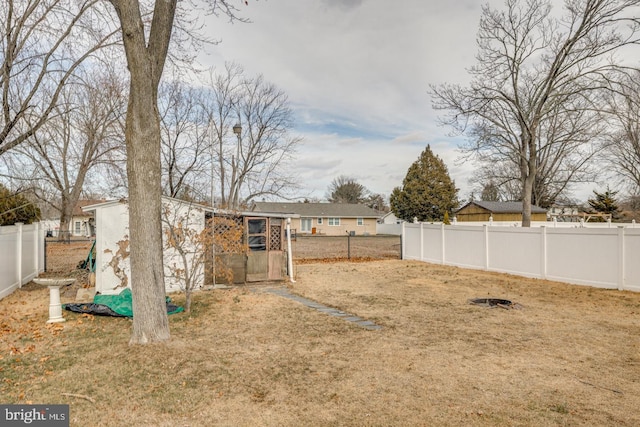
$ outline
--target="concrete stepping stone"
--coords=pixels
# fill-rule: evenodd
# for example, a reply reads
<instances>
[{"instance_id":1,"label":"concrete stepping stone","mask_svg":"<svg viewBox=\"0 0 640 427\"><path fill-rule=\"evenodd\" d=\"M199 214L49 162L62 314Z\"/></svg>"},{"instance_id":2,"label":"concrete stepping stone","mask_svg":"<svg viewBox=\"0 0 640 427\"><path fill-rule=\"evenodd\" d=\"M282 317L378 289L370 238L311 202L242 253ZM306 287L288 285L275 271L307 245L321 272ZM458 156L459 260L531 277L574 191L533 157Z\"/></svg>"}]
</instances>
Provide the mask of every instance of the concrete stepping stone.
<instances>
[{"instance_id":1,"label":"concrete stepping stone","mask_svg":"<svg viewBox=\"0 0 640 427\"><path fill-rule=\"evenodd\" d=\"M332 316L341 318L346 321L354 323L368 330L380 330L383 328L371 321L363 319L335 308L326 306L322 304L297 295L291 294L288 290L281 288L269 288L264 290L265 292L284 297L300 303L308 307Z\"/></svg>"}]
</instances>

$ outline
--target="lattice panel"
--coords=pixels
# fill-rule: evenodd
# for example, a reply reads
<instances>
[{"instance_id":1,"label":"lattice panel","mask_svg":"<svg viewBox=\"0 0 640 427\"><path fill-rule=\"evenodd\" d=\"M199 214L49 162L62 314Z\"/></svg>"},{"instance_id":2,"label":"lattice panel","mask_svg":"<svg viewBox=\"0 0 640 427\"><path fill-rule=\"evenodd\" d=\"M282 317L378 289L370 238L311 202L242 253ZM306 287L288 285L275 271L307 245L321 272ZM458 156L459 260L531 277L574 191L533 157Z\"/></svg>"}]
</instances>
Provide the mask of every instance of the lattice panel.
<instances>
[{"instance_id":1,"label":"lattice panel","mask_svg":"<svg viewBox=\"0 0 640 427\"><path fill-rule=\"evenodd\" d=\"M282 237L281 235L282 229L281 225L277 225L271 224L270 228L269 243L269 250L282 250Z\"/></svg>"},{"instance_id":2,"label":"lattice panel","mask_svg":"<svg viewBox=\"0 0 640 427\"><path fill-rule=\"evenodd\" d=\"M243 231L244 227L242 218L238 217L215 217L213 221L215 233L215 247L217 252L222 253L240 253L244 252L244 242Z\"/></svg>"}]
</instances>

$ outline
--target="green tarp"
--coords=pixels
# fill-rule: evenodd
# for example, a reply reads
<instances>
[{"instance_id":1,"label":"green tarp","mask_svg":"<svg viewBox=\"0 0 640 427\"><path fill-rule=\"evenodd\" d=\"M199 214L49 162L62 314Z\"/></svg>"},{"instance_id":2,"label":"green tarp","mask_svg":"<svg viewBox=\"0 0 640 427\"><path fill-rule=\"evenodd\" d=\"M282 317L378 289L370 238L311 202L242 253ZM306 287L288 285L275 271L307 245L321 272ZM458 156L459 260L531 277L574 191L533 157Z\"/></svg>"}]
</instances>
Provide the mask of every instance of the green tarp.
<instances>
[{"instance_id":1,"label":"green tarp","mask_svg":"<svg viewBox=\"0 0 640 427\"><path fill-rule=\"evenodd\" d=\"M133 317L132 294L130 289L126 288L117 295L96 295L93 300L93 304L65 304L65 309L72 311L102 315L106 315L128 317ZM183 308L170 303L170 299L168 296L166 299L168 314L172 314L182 312Z\"/></svg>"},{"instance_id":2,"label":"green tarp","mask_svg":"<svg viewBox=\"0 0 640 427\"><path fill-rule=\"evenodd\" d=\"M93 302L95 304L99 304L108 306L113 311L125 317L133 317L132 296L131 290L129 288L125 288L120 294L114 295L95 295Z\"/></svg>"}]
</instances>

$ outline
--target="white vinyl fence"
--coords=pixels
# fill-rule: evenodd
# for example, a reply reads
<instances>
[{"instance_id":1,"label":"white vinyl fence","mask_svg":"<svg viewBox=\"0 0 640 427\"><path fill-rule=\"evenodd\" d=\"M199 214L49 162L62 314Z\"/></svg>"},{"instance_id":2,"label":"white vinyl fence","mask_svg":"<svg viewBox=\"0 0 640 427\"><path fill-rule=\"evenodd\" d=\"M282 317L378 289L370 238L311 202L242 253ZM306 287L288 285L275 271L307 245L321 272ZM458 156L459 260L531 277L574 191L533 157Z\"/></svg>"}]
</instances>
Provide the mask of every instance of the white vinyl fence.
<instances>
[{"instance_id":1,"label":"white vinyl fence","mask_svg":"<svg viewBox=\"0 0 640 427\"><path fill-rule=\"evenodd\" d=\"M400 224L376 224L376 234L391 235L401 235L402 231L402 225Z\"/></svg>"},{"instance_id":2,"label":"white vinyl fence","mask_svg":"<svg viewBox=\"0 0 640 427\"><path fill-rule=\"evenodd\" d=\"M403 259L417 260L474 269L480 269L603 288L640 291L640 228L625 227L607 228L563 228L535 227L529 228L478 226L447 226L440 224L413 224L405 223L403 227Z\"/></svg>"},{"instance_id":3,"label":"white vinyl fence","mask_svg":"<svg viewBox=\"0 0 640 427\"><path fill-rule=\"evenodd\" d=\"M40 272L44 271L44 230L38 223L27 225L18 224L11 226L0 226L0 300L37 276Z\"/></svg>"}]
</instances>

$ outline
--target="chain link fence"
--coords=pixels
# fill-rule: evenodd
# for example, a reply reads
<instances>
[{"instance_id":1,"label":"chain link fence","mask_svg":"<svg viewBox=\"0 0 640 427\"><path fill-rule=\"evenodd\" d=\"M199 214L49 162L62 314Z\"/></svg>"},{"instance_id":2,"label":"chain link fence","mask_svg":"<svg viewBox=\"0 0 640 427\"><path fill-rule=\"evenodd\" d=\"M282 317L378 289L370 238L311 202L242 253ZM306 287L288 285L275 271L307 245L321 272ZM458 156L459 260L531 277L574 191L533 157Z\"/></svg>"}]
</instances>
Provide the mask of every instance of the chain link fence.
<instances>
[{"instance_id":1,"label":"chain link fence","mask_svg":"<svg viewBox=\"0 0 640 427\"><path fill-rule=\"evenodd\" d=\"M292 243L293 258L297 260L352 259L401 259L401 236L390 235L356 236L347 235L343 236L307 236L298 234L296 239Z\"/></svg>"}]
</instances>

